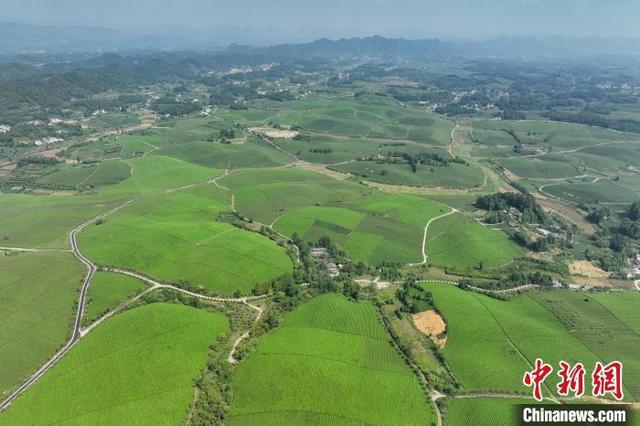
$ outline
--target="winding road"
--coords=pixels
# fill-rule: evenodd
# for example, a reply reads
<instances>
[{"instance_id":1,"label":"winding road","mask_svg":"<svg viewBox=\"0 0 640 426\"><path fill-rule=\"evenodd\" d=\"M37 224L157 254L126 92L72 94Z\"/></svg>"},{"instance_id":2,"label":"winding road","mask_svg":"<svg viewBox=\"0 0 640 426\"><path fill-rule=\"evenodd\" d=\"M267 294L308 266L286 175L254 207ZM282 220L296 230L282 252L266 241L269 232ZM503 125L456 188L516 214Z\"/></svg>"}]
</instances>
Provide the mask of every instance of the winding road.
<instances>
[{"instance_id":1,"label":"winding road","mask_svg":"<svg viewBox=\"0 0 640 426\"><path fill-rule=\"evenodd\" d=\"M450 208L452 209L448 212L432 218L426 223L424 230L422 244L422 256L423 258L422 262L409 264L410 266L414 266L423 265L427 263L426 245L427 235L428 229L432 222L460 211L454 208Z\"/></svg>"},{"instance_id":2,"label":"winding road","mask_svg":"<svg viewBox=\"0 0 640 426\"><path fill-rule=\"evenodd\" d=\"M0 412L7 408L12 402L29 388L70 351L75 344L102 322L151 291L158 289L168 289L201 299L217 302L241 303L257 311L257 315L254 321L258 321L262 317L263 309L248 302L266 297L264 296L257 296L238 298L213 297L193 292L175 286L160 283L137 273L116 268L103 268L105 270L130 276L141 280L151 286L146 291L112 310L84 329L82 324L89 286L93 277L98 270L98 266L81 253L77 240L78 234L88 226L124 208L146 195L141 195L120 204L110 210L84 222L70 231L69 236L72 254L86 267L87 271L81 286L73 328L71 336L64 346L56 353L41 367L4 400L0 404ZM239 344L250 335L250 331L248 331L235 340L228 359L230 363L237 363L234 354ZM44 249L32 249L10 248L5 247L0 249L31 252L40 251L53 251ZM171 192L191 188L197 184L180 187L164 192Z\"/></svg>"}]
</instances>

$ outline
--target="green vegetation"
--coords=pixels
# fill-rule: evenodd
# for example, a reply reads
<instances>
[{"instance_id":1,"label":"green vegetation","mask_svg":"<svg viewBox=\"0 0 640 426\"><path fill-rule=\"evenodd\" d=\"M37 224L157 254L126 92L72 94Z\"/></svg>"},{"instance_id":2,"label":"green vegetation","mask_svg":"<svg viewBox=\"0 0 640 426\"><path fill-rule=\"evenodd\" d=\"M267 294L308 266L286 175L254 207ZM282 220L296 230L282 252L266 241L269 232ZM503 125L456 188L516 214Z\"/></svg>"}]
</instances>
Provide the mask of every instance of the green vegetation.
<instances>
[{"instance_id":1,"label":"green vegetation","mask_svg":"<svg viewBox=\"0 0 640 426\"><path fill-rule=\"evenodd\" d=\"M608 292L606 293L594 293L589 296L595 300L607 310L635 332L636 334L640 334L640 318L637 314L640 307L640 293L632 292Z\"/></svg>"},{"instance_id":2,"label":"green vegetation","mask_svg":"<svg viewBox=\"0 0 640 426\"><path fill-rule=\"evenodd\" d=\"M238 172L223 179L221 183L231 189L234 194L238 211L244 215L267 224L272 223L276 230L288 236L297 234L308 242L314 242L325 235L342 247L354 260L376 265L384 261L401 262L417 262L421 260L422 232L426 223L431 218L447 211L445 207L418 196L384 194L350 182L338 182L324 175L293 169Z\"/></svg>"},{"instance_id":3,"label":"green vegetation","mask_svg":"<svg viewBox=\"0 0 640 426\"><path fill-rule=\"evenodd\" d=\"M99 266L123 268L206 295L268 294L256 303L265 311L257 322L253 307L234 302L216 304L226 318L201 299L168 290L151 292L88 333L0 417L0 424L183 424L189 412L194 424L435 424L436 419L416 371L444 397L438 400L447 424L511 424L511 407L531 395L520 379L538 356L550 364L622 360L627 400L640 399L640 294L626 291L564 291L555 285L599 281L572 273L572 262L585 259L609 272L602 284L627 288L640 247L640 75L633 63L612 57L604 61L511 61L424 56L433 46L441 53L448 43L371 38L254 50L246 47L212 52L181 52L95 56L20 55L0 66L0 247L70 249L69 233L99 214L123 207L85 227L77 236L80 252ZM68 252L6 252L0 258L0 395L7 395L68 340L85 267ZM128 276L100 271L90 284L83 326L144 291L146 285ZM412 315L434 309L446 319L447 331L432 339ZM513 398L455 398L469 392L511 394ZM227 362L233 341L248 331L234 354L240 365ZM523 294L500 291L533 283L540 287ZM459 281L459 286L419 281L436 277ZM543 392L549 397L558 379L553 374Z\"/></svg>"},{"instance_id":4,"label":"green vegetation","mask_svg":"<svg viewBox=\"0 0 640 426\"><path fill-rule=\"evenodd\" d=\"M203 369L207 355L207 348L217 336L228 330L227 320L222 314L210 313L181 305L165 304L152 304L139 307L117 315L90 333L26 393L16 400L0 418L0 424L7 425L49 424L63 422L73 424L181 424L185 421L194 396L193 383Z\"/></svg>"},{"instance_id":5,"label":"green vegetation","mask_svg":"<svg viewBox=\"0 0 640 426\"><path fill-rule=\"evenodd\" d=\"M131 177L117 184L104 187L97 193L78 195L50 195L6 194L0 200L0 236L4 245L33 248L68 248L68 234L71 229L89 219L112 208L117 205L138 195L153 192L157 192L184 185L204 182L217 175L218 171L194 165L168 157L153 156L128 160L132 169Z\"/></svg>"},{"instance_id":6,"label":"green vegetation","mask_svg":"<svg viewBox=\"0 0 640 426\"><path fill-rule=\"evenodd\" d=\"M367 423L384 424L433 424L436 418L430 410L424 393L415 377L389 343L384 329L372 305L351 302L339 295L325 295L312 300L285 316L282 326L264 336L256 348L238 368L233 381L234 393L229 416L229 424L287 424L304 422L314 424L334 423L355 424Z\"/></svg>"},{"instance_id":7,"label":"green vegetation","mask_svg":"<svg viewBox=\"0 0 640 426\"><path fill-rule=\"evenodd\" d=\"M357 161L339 165L330 166L332 169L353 174L364 179L387 184L438 187L461 189L468 189L482 186L484 177L481 169L475 166L452 163L446 166L419 166L415 172L407 164L379 161Z\"/></svg>"},{"instance_id":8,"label":"green vegetation","mask_svg":"<svg viewBox=\"0 0 640 426\"><path fill-rule=\"evenodd\" d=\"M235 197L235 204L238 211L243 215L265 224L270 224L283 214L299 208L311 206L337 204L362 198L366 193L371 192L366 187L350 182L339 182L327 176L312 172L293 168L274 169L239 171L221 179L220 183L231 190Z\"/></svg>"},{"instance_id":9,"label":"green vegetation","mask_svg":"<svg viewBox=\"0 0 640 426\"><path fill-rule=\"evenodd\" d=\"M481 271L506 265L513 259L521 254L521 250L501 231L484 226L479 223L460 214L454 214L434 221L429 227L427 235L426 248L429 263L438 266L445 267L455 270L463 270L477 269Z\"/></svg>"},{"instance_id":10,"label":"green vegetation","mask_svg":"<svg viewBox=\"0 0 640 426\"><path fill-rule=\"evenodd\" d=\"M40 253L23 253L4 256L0 254L0 312L2 312L2 326L0 330L0 395L4 395L34 372L52 356L67 341L75 316L75 305L77 298L77 291L81 284L85 268L68 253L42 252Z\"/></svg>"},{"instance_id":11,"label":"green vegetation","mask_svg":"<svg viewBox=\"0 0 640 426\"><path fill-rule=\"evenodd\" d=\"M507 302L494 299L487 296L462 290L450 285L438 284L426 284L425 288L432 293L435 307L443 314L446 321L448 338L443 353L454 375L465 391L508 391L526 393L530 391L521 384L522 375L538 357L553 365L562 360L572 363L581 362L585 365L593 365L598 357L551 312L546 309L536 300L554 296L561 299L573 297L571 292L537 292L535 300L529 296L521 296ZM551 388L558 378L550 377L547 383Z\"/></svg>"},{"instance_id":12,"label":"green vegetation","mask_svg":"<svg viewBox=\"0 0 640 426\"><path fill-rule=\"evenodd\" d=\"M448 402L447 407L447 413L445 419L445 425L458 426L508 426L513 424L515 419L520 415L517 409L517 404L531 404L535 402L534 400L522 398L513 398L509 399L501 398L474 398L472 399L455 399Z\"/></svg>"},{"instance_id":13,"label":"green vegetation","mask_svg":"<svg viewBox=\"0 0 640 426\"><path fill-rule=\"evenodd\" d=\"M482 196L477 198L475 205L478 208L490 211L500 211L507 210L512 207L518 210L522 215L521 222L526 223L531 223L544 224L547 220L546 215L541 207L537 203L534 197L529 194L523 194L508 192L506 193L499 193Z\"/></svg>"},{"instance_id":14,"label":"green vegetation","mask_svg":"<svg viewBox=\"0 0 640 426\"><path fill-rule=\"evenodd\" d=\"M88 301L85 311L85 321L89 323L99 318L110 310L116 307L121 303L125 302L144 290L146 287L143 283L136 279L125 275L107 272L97 272L94 276L90 284Z\"/></svg>"},{"instance_id":15,"label":"green vegetation","mask_svg":"<svg viewBox=\"0 0 640 426\"><path fill-rule=\"evenodd\" d=\"M56 185L86 189L116 184L130 177L131 173L129 165L125 162L121 161L104 161L98 164L84 165L65 165L54 172L46 175L36 182L49 185Z\"/></svg>"},{"instance_id":16,"label":"green vegetation","mask_svg":"<svg viewBox=\"0 0 640 426\"><path fill-rule=\"evenodd\" d=\"M640 346L640 336L637 331L637 319L628 324L622 321L626 317L625 313L637 303L637 298L630 295L630 301L621 306L620 298L616 300L610 296L604 298L615 311L612 312L594 298L575 292L553 292L534 294L532 297L554 315L566 330L570 330L573 336L605 363L615 360L621 361L625 369L625 375L624 384L626 388L626 396L631 399L638 399L640 392L640 359L637 354ZM622 318L615 316L617 310Z\"/></svg>"},{"instance_id":17,"label":"green vegetation","mask_svg":"<svg viewBox=\"0 0 640 426\"><path fill-rule=\"evenodd\" d=\"M544 178L549 179L564 178L581 175L581 171L567 162L563 159L557 157L547 156L545 157L520 159L500 160L500 164L516 175L521 177L530 178Z\"/></svg>"},{"instance_id":18,"label":"green vegetation","mask_svg":"<svg viewBox=\"0 0 640 426\"><path fill-rule=\"evenodd\" d=\"M270 122L298 128L313 135L331 135L358 138L365 138L383 140L408 140L427 145L441 145L449 143L453 123L426 112L415 109L403 108L391 99L379 96L369 96L356 99L346 97L329 99L315 96L310 98L285 103L267 102L251 105L255 109L225 112L220 116L247 125L264 125Z\"/></svg>"},{"instance_id":19,"label":"green vegetation","mask_svg":"<svg viewBox=\"0 0 640 426\"><path fill-rule=\"evenodd\" d=\"M420 197L402 195L396 196L378 194L361 200L342 203L339 207L309 207L296 210L281 217L276 223L276 229L287 235L298 234L308 241L316 241L323 236L328 236L343 247L354 261L362 261L371 265L376 265L384 261L397 262L418 262L421 257L422 232L425 222L443 212L447 209Z\"/></svg>"},{"instance_id":20,"label":"green vegetation","mask_svg":"<svg viewBox=\"0 0 640 426\"><path fill-rule=\"evenodd\" d=\"M594 183L592 179L586 182L578 181L554 184L548 185L544 187L544 192L548 193L571 203L580 204L609 203L625 203L630 204L638 199L639 195L636 191L625 187L616 182L606 179L601 179Z\"/></svg>"},{"instance_id":21,"label":"green vegetation","mask_svg":"<svg viewBox=\"0 0 640 426\"><path fill-rule=\"evenodd\" d=\"M157 279L223 294L248 293L255 285L292 271L292 261L275 243L264 237L215 220L218 214L229 209L220 190L211 185L142 199L105 219L103 223L92 225L79 235L79 244L88 256L99 264L117 266L137 271Z\"/></svg>"}]
</instances>

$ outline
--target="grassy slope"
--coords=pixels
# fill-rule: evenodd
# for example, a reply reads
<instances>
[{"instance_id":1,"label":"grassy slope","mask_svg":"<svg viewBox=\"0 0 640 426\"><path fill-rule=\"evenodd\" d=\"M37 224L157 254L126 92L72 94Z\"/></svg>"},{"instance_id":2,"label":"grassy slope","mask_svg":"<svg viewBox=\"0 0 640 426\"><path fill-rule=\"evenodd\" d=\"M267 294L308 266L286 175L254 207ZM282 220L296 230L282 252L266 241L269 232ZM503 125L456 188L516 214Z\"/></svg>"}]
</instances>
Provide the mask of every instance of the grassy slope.
<instances>
[{"instance_id":1,"label":"grassy slope","mask_svg":"<svg viewBox=\"0 0 640 426\"><path fill-rule=\"evenodd\" d=\"M521 255L521 251L503 232L489 228L459 214L454 214L432 222L428 230L426 251L428 256L428 262L437 266L447 266L462 269L470 269L478 266L481 261L485 270L493 267L502 266L508 263L515 257Z\"/></svg>"},{"instance_id":2,"label":"grassy slope","mask_svg":"<svg viewBox=\"0 0 640 426\"><path fill-rule=\"evenodd\" d=\"M136 279L131 277L115 273L105 272L97 272L91 282L88 295L88 303L85 310L85 320L89 323L97 319L121 303L133 297L143 291L146 287L143 283Z\"/></svg>"},{"instance_id":3,"label":"grassy slope","mask_svg":"<svg viewBox=\"0 0 640 426\"><path fill-rule=\"evenodd\" d=\"M640 198L637 187L633 189L628 188L608 179L602 179L595 183L578 181L574 182L568 182L549 185L544 187L544 192L548 193L572 203L580 204L581 203L632 203Z\"/></svg>"},{"instance_id":4,"label":"grassy slope","mask_svg":"<svg viewBox=\"0 0 640 426\"><path fill-rule=\"evenodd\" d=\"M0 197L0 237L3 241L2 245L24 247L69 247L68 234L71 229L86 220L108 210L116 205L141 194L157 192L187 184L203 182L218 175L219 171L201 167L168 157L153 156L127 160L132 169L131 177L115 185L110 185L102 188L96 193L77 195L37 195L7 194Z\"/></svg>"},{"instance_id":5,"label":"grassy slope","mask_svg":"<svg viewBox=\"0 0 640 426\"><path fill-rule=\"evenodd\" d=\"M476 166L467 166L453 163L446 167L434 167L419 165L416 173L413 172L408 164L385 164L372 161L358 161L330 167L336 170L355 174L371 181L395 185L421 186L466 189L482 186L484 176L482 170Z\"/></svg>"},{"instance_id":6,"label":"grassy slope","mask_svg":"<svg viewBox=\"0 0 640 426\"><path fill-rule=\"evenodd\" d=\"M374 265L384 260L400 262L415 262L421 259L422 230L429 219L446 211L446 207L422 197L409 195L392 195L381 193L354 183L336 181L326 176L297 169L283 169L263 171L246 171L235 173L223 179L221 183L231 189L235 195L236 205L240 213L267 224L274 222L275 229L289 236L296 232L309 241L315 241L325 234L344 247L355 261L361 260Z\"/></svg>"},{"instance_id":7,"label":"grassy slope","mask_svg":"<svg viewBox=\"0 0 640 426\"><path fill-rule=\"evenodd\" d=\"M453 123L424 111L400 106L394 101L384 97L370 96L357 99L347 97L335 98L310 97L306 99L283 103L264 101L254 102L249 110L241 111L219 111L218 116L249 125L261 125L270 121L287 126L299 126L306 132L311 132L318 135L331 135L362 138L370 138L394 140L408 140L423 144L444 145L450 142L450 132L453 127Z\"/></svg>"},{"instance_id":8,"label":"grassy slope","mask_svg":"<svg viewBox=\"0 0 640 426\"><path fill-rule=\"evenodd\" d=\"M141 200L106 219L104 224L88 227L79 237L80 245L89 257L104 265L114 265L135 270L159 279L176 283L183 281L221 293L230 294L238 290L247 294L257 282L269 280L292 270L291 260L276 244L264 237L215 220L219 212L228 210L222 193L212 185L196 188Z\"/></svg>"},{"instance_id":9,"label":"grassy slope","mask_svg":"<svg viewBox=\"0 0 640 426\"><path fill-rule=\"evenodd\" d=\"M433 293L435 304L443 314L448 326L448 340L443 352L454 374L466 391L510 391L529 392L521 383L522 376L528 367L521 354L531 363L539 356L548 363L555 364L561 359L571 362L580 361L588 365L594 362L596 358L592 352L551 314L530 297L524 296L505 302L443 284L427 284L426 288ZM553 385L555 378L549 378L549 385Z\"/></svg>"},{"instance_id":10,"label":"grassy slope","mask_svg":"<svg viewBox=\"0 0 640 426\"><path fill-rule=\"evenodd\" d=\"M205 363L208 347L215 337L228 329L228 323L224 316L178 305L152 304L127 311L107 321L84 339L50 371L37 382L30 391L24 394L4 413L0 415L0 425L23 425L64 423L81 425L92 424L122 424L137 425L160 424L183 424L193 397L193 382L198 376Z\"/></svg>"},{"instance_id":11,"label":"grassy slope","mask_svg":"<svg viewBox=\"0 0 640 426\"><path fill-rule=\"evenodd\" d=\"M450 401L447 406L447 414L444 422L445 426L512 426L518 417L516 404L530 404L535 401L522 398L505 399L497 398L475 398L473 399L455 399Z\"/></svg>"},{"instance_id":12,"label":"grassy slope","mask_svg":"<svg viewBox=\"0 0 640 426\"><path fill-rule=\"evenodd\" d=\"M74 319L77 294L85 269L68 253L23 253L10 256L0 256L0 308L2 323L0 330L0 395L26 378L48 359L67 339Z\"/></svg>"},{"instance_id":13,"label":"grassy slope","mask_svg":"<svg viewBox=\"0 0 640 426\"><path fill-rule=\"evenodd\" d=\"M56 184L70 186L78 186L81 188L90 188L116 184L130 177L131 173L129 165L124 161L103 161L102 163L89 165L72 165L66 164L59 166L57 171L46 175L37 181L38 183L49 184Z\"/></svg>"},{"instance_id":14,"label":"grassy slope","mask_svg":"<svg viewBox=\"0 0 640 426\"><path fill-rule=\"evenodd\" d=\"M339 295L325 295L305 304L286 316L282 327L262 337L257 348L239 367L234 379L234 396L228 424L374 424L429 424L435 420L417 380L388 342L388 338L371 305L351 303Z\"/></svg>"},{"instance_id":15,"label":"grassy slope","mask_svg":"<svg viewBox=\"0 0 640 426\"><path fill-rule=\"evenodd\" d=\"M633 291L632 292L604 293L594 293L589 296L597 301L606 309L628 326L633 329L636 333L640 334L640 315L637 314L640 312L640 293Z\"/></svg>"},{"instance_id":16,"label":"grassy slope","mask_svg":"<svg viewBox=\"0 0 640 426\"><path fill-rule=\"evenodd\" d=\"M296 210L281 217L276 223L276 229L285 234L292 235L295 231L309 241L315 241L324 235L329 236L344 247L355 261L362 261L374 265L384 260L398 262L417 262L421 257L422 229L428 220L446 210L445 207L421 197L404 195L392 196L384 194L377 194L363 199L342 203L335 207L308 207Z\"/></svg>"},{"instance_id":17,"label":"grassy slope","mask_svg":"<svg viewBox=\"0 0 640 426\"><path fill-rule=\"evenodd\" d=\"M605 363L615 360L622 362L624 367L624 382L627 397L635 399L640 398L640 334L632 328L638 324L635 319L630 327L598 301L586 294L574 292L551 292L549 293L538 293L534 295L535 300L555 316L565 329L570 331L581 343L598 356ZM623 314L637 305L637 300L632 299L623 306L613 307L624 318ZM588 362L584 360L585 366L592 366L594 362ZM622 305L622 301L618 299L616 305Z\"/></svg>"},{"instance_id":18,"label":"grassy slope","mask_svg":"<svg viewBox=\"0 0 640 426\"><path fill-rule=\"evenodd\" d=\"M220 183L230 189L235 195L237 208L239 212L260 222L270 224L281 215L298 208L317 205L326 205L358 199L368 191L365 187L349 182L338 182L325 175L293 168L273 170L253 170L234 173L222 179Z\"/></svg>"}]
</instances>

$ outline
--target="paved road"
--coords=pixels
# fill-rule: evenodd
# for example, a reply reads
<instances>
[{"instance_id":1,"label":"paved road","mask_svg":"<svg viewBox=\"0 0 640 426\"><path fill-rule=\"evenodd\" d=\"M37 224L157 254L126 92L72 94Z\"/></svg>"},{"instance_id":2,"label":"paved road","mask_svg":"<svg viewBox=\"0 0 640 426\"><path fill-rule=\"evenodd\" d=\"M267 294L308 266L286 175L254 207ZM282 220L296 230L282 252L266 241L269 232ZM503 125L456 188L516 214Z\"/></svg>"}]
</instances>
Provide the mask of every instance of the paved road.
<instances>
[{"instance_id":1,"label":"paved road","mask_svg":"<svg viewBox=\"0 0 640 426\"><path fill-rule=\"evenodd\" d=\"M65 345L48 361L6 399L0 403L0 412L7 407L21 394L25 391L42 376L72 348L82 336L81 324L84 313L84 309L89 285L97 269L95 265L80 252L77 242L77 235L85 228L96 221L114 213L138 199L138 197L121 204L109 211L91 219L79 225L70 232L69 237L73 255L85 265L87 269L87 273L82 284L78 304L72 335Z\"/></svg>"},{"instance_id":2,"label":"paved road","mask_svg":"<svg viewBox=\"0 0 640 426\"><path fill-rule=\"evenodd\" d=\"M90 282L98 268L92 261L82 254L77 243L77 235L89 225L112 214L134 202L141 197L137 197L119 205L111 210L93 218L81 224L72 230L69 235L73 255L87 267L87 273L83 281L78 302L78 308L76 314L72 335L65 345L58 352L0 404L0 411L6 409L13 401L30 387L63 357L82 338L102 322L123 308L141 297L145 294L156 289L165 288L195 297L216 302L229 302L242 303L258 311L255 321L259 320L262 314L263 309L248 302L266 297L264 296L256 296L237 298L214 297L200 294L174 286L160 283L137 273L116 268L105 268L105 270L131 276L141 280L150 285L149 289L102 317L86 328L82 329L82 323L88 290ZM236 349L242 340L248 337L249 331L237 339L229 356L229 360L233 363L237 362L233 356Z\"/></svg>"}]
</instances>

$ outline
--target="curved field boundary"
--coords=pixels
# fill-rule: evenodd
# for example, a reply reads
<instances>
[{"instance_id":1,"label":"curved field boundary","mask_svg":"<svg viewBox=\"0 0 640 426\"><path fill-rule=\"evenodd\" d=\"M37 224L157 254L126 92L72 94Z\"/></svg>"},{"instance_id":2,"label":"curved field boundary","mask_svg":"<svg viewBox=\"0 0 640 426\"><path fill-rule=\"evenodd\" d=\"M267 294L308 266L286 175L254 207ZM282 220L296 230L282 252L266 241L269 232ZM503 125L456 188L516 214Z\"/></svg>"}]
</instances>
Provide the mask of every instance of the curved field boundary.
<instances>
[{"instance_id":1,"label":"curved field boundary","mask_svg":"<svg viewBox=\"0 0 640 426\"><path fill-rule=\"evenodd\" d=\"M0 404L0 412L7 408L13 401L28 389L66 354L84 336L103 321L152 290L163 288L179 292L198 298L218 302L242 303L258 311L255 321L259 320L262 314L262 308L249 304L246 300L254 300L265 296L258 296L243 298L227 298L213 297L193 292L171 285L161 284L139 274L127 271L114 269L107 269L113 272L122 273L140 279L153 287L106 314L86 328L82 329L82 321L90 283L98 267L80 251L77 241L77 235L88 226L96 221L113 214L140 199L153 194L144 194L124 202L109 210L82 223L71 230L69 236L72 254L88 269L82 284L72 334L68 341L57 353L4 400ZM165 193L180 191L198 186L217 182L217 178L207 181L183 186L163 191ZM249 336L248 331L235 341L229 357L229 362L237 362L233 356L237 347L241 341Z\"/></svg>"},{"instance_id":2,"label":"curved field boundary","mask_svg":"<svg viewBox=\"0 0 640 426\"><path fill-rule=\"evenodd\" d=\"M454 208L451 208L450 212L431 218L426 224L423 233L423 237L421 249L422 253L423 260L419 263L414 263L408 265L413 266L423 265L427 263L426 245L428 229L432 222L460 211Z\"/></svg>"}]
</instances>

